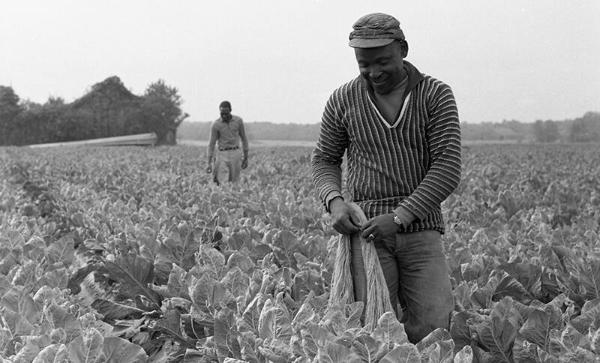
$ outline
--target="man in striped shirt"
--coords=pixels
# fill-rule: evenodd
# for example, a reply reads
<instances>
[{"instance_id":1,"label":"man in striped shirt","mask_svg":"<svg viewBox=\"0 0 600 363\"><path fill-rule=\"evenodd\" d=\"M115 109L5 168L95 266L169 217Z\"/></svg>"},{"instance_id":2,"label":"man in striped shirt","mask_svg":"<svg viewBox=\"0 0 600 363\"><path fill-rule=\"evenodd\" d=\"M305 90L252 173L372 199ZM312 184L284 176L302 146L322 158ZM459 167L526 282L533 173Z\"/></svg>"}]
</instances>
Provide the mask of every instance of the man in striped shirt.
<instances>
[{"instance_id":1,"label":"man in striped shirt","mask_svg":"<svg viewBox=\"0 0 600 363\"><path fill-rule=\"evenodd\" d=\"M376 13L363 16L353 26L349 45L353 47L361 75L333 91L323 113L319 139L312 158L313 179L320 197L331 215L334 229L343 234L360 233L366 240L375 244L393 305L400 304L406 332L411 342L417 342L438 327L449 329L450 315L454 307L448 268L441 242L444 226L440 203L451 194L460 181L461 163L460 128L455 100L450 87L438 80L421 73L410 63L404 60L409 49L398 20L387 14ZM352 246L352 264L356 298L363 301L367 298L360 246ZM361 207L369 220L361 226L342 196L342 161L345 152L347 159L347 174L345 187L350 198Z\"/></svg>"}]
</instances>

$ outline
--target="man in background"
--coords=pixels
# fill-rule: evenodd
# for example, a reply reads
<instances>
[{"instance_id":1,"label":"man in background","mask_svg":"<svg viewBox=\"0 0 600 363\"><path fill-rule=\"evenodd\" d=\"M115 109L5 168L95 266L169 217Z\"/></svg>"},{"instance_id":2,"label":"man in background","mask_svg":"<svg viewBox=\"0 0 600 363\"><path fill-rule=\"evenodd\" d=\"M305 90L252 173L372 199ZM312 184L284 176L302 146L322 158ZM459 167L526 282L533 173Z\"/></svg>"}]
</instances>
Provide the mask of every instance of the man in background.
<instances>
[{"instance_id":1,"label":"man in background","mask_svg":"<svg viewBox=\"0 0 600 363\"><path fill-rule=\"evenodd\" d=\"M242 118L231 114L232 107L229 101L224 101L219 105L220 117L211 124L211 133L208 148L208 166L206 170L208 174L213 173L213 182L220 184L219 175L221 164L224 164L228 170L228 182L237 183L240 178L241 169L247 168L248 164L248 141L245 132ZM217 143L218 152L215 155L215 147ZM242 143L242 148L240 151L240 138Z\"/></svg>"},{"instance_id":2,"label":"man in background","mask_svg":"<svg viewBox=\"0 0 600 363\"><path fill-rule=\"evenodd\" d=\"M448 85L420 71L404 59L408 52L408 44L398 21L391 15L377 13L366 15L357 20L349 37L349 45L353 47L360 75L337 89L330 97L323 113L319 139L312 158L313 180L326 209L331 215L333 226L339 233L349 235L356 233L375 245L390 295L392 306L401 305L401 318L410 341L416 343L437 328L449 329L450 315L454 307L448 268L441 242L441 235L444 231L441 204L459 184L461 169L460 127L454 95ZM352 266L356 300L366 301L366 293L360 243L360 239L353 239ZM344 152L347 157L347 188L351 199L360 206L369 220L363 226L342 196L341 168Z\"/></svg>"}]
</instances>

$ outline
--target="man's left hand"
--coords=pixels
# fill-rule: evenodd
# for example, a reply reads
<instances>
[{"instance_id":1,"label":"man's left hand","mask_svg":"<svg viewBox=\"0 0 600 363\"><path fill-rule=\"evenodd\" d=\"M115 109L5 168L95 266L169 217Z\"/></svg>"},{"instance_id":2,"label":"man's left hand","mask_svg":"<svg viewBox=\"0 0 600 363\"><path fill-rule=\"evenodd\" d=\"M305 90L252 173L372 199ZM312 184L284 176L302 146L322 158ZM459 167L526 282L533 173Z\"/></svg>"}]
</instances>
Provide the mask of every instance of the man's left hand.
<instances>
[{"instance_id":1,"label":"man's left hand","mask_svg":"<svg viewBox=\"0 0 600 363\"><path fill-rule=\"evenodd\" d=\"M386 214L375 217L369 220L364 224L362 229L361 236L368 242L382 241L383 240L394 235L398 230L399 225L394 222L394 213L389 213L391 214Z\"/></svg>"},{"instance_id":2,"label":"man's left hand","mask_svg":"<svg viewBox=\"0 0 600 363\"><path fill-rule=\"evenodd\" d=\"M248 166L248 161L247 157L245 158L243 158L241 166L242 169L246 169Z\"/></svg>"}]
</instances>

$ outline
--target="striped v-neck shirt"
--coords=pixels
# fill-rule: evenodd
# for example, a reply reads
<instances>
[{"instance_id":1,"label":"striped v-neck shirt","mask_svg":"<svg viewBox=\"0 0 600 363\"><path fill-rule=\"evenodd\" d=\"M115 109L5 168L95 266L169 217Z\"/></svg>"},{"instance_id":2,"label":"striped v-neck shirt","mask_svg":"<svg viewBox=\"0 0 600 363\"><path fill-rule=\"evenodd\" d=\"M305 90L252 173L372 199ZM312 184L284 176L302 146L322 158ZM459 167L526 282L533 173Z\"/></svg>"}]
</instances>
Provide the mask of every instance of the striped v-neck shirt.
<instances>
[{"instance_id":1,"label":"striped v-neck shirt","mask_svg":"<svg viewBox=\"0 0 600 363\"><path fill-rule=\"evenodd\" d=\"M429 76L420 74L410 63L405 62L409 75L409 83L399 117L391 124L382 117L370 96L367 84L360 76L334 91L327 103L323 114L318 143L312 157L313 179L320 197L325 202L328 196L342 192L342 162L345 151L347 155L346 189L353 201L360 205L368 218L392 212L399 207L405 208L417 217L413 223L405 228L401 228L402 233L433 229L444 233L444 225L441 210L441 202L451 194L460 181L461 163L460 129L455 99L449 86Z\"/></svg>"}]
</instances>

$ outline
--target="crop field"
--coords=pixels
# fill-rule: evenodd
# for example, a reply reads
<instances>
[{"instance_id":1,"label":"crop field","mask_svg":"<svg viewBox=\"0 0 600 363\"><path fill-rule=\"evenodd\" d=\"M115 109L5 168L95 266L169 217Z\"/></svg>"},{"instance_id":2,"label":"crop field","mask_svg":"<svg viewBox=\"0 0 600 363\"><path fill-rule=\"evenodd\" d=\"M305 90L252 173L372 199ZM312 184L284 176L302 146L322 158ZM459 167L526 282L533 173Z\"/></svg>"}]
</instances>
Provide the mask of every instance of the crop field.
<instances>
[{"instance_id":1,"label":"crop field","mask_svg":"<svg viewBox=\"0 0 600 363\"><path fill-rule=\"evenodd\" d=\"M241 184L214 186L205 172L206 148L185 145L170 147L82 147L41 149L0 148L0 362L445 362L600 362L600 145L473 145L463 148L463 173L460 187L442 204L447 228L443 240L452 278L455 306L450 331L437 330L417 344L409 344L402 325L390 313L383 315L373 329L363 329L360 320L362 303L334 306L327 304L337 239L315 194L310 175L310 147L264 147L251 150L249 168L243 171Z\"/></svg>"}]
</instances>

